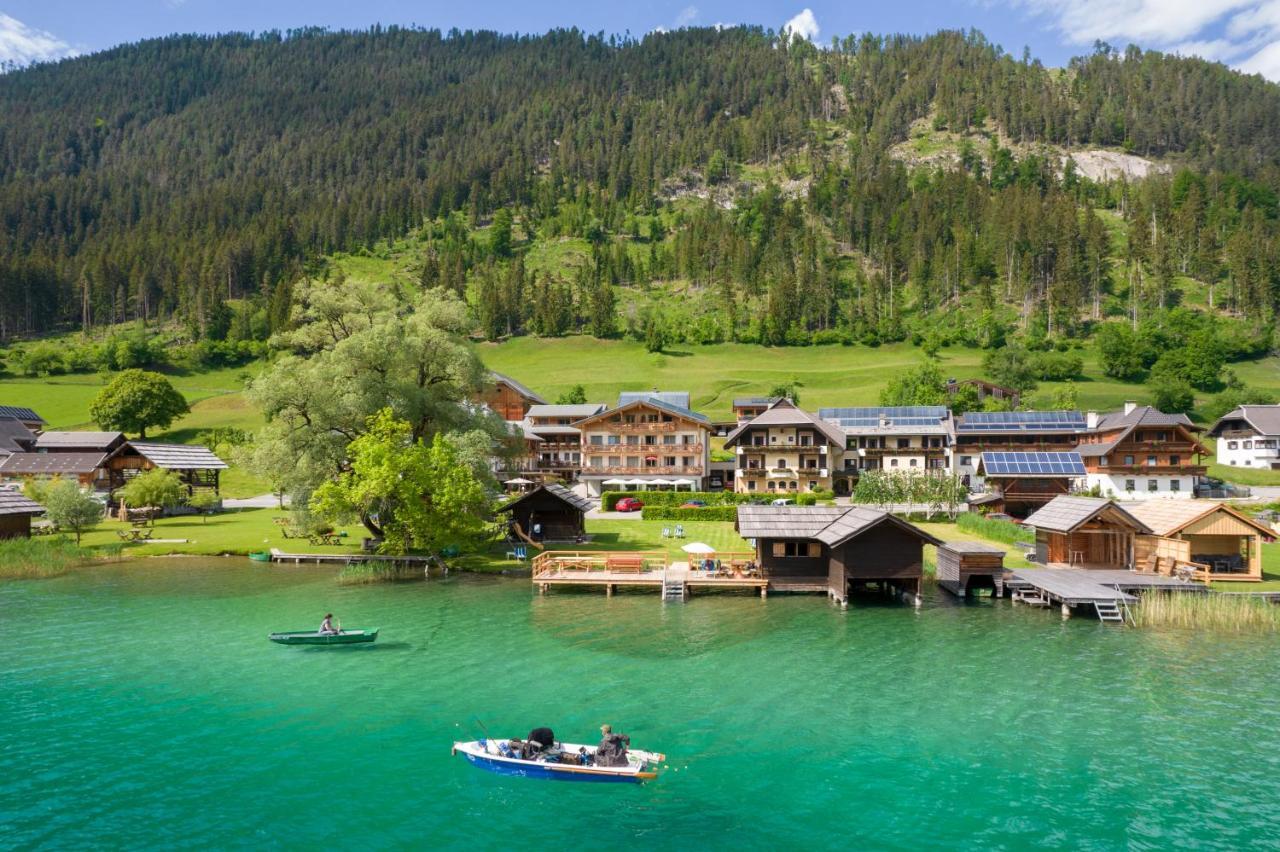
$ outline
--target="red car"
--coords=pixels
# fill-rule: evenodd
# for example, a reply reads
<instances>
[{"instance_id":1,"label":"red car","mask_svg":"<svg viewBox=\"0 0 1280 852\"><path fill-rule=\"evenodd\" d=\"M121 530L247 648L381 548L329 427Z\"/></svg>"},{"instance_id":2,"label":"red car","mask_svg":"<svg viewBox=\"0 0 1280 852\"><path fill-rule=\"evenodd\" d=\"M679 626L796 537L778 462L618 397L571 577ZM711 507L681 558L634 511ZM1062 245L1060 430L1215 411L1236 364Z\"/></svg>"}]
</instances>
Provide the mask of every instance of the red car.
<instances>
[{"instance_id":1,"label":"red car","mask_svg":"<svg viewBox=\"0 0 1280 852\"><path fill-rule=\"evenodd\" d=\"M622 512L629 512L640 511L644 505L639 499L632 497L627 497L619 500L615 506L615 511Z\"/></svg>"}]
</instances>

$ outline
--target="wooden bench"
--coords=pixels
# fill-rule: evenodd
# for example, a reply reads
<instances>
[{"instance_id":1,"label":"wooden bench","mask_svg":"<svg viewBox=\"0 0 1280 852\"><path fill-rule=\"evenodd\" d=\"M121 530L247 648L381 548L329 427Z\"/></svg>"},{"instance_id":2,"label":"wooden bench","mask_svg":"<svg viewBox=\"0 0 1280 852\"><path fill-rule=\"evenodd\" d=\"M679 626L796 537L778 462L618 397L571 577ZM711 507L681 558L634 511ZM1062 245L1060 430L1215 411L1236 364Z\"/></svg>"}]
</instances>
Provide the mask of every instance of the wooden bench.
<instances>
[{"instance_id":1,"label":"wooden bench","mask_svg":"<svg viewBox=\"0 0 1280 852\"><path fill-rule=\"evenodd\" d=\"M622 573L640 573L644 571L645 565L645 561L644 557L636 556L629 556L611 555L606 560L606 569L610 571L614 571Z\"/></svg>"}]
</instances>

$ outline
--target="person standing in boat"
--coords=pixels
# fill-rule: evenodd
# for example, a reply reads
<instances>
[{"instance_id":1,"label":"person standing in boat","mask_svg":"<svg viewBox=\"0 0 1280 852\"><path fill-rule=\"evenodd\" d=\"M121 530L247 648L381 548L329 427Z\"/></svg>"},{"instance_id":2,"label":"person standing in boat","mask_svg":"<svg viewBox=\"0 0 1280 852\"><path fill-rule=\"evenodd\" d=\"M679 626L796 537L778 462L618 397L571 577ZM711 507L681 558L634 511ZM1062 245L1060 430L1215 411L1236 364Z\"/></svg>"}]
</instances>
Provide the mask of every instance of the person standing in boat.
<instances>
[{"instance_id":1,"label":"person standing in boat","mask_svg":"<svg viewBox=\"0 0 1280 852\"><path fill-rule=\"evenodd\" d=\"M627 751L630 743L629 736L624 734L614 734L610 724L605 724L601 726L602 739L596 750L595 759L595 765L606 767L619 767L628 765Z\"/></svg>"},{"instance_id":2,"label":"person standing in boat","mask_svg":"<svg viewBox=\"0 0 1280 852\"><path fill-rule=\"evenodd\" d=\"M325 635L337 635L341 631L333 625L333 613L328 613L324 618L318 632Z\"/></svg>"}]
</instances>

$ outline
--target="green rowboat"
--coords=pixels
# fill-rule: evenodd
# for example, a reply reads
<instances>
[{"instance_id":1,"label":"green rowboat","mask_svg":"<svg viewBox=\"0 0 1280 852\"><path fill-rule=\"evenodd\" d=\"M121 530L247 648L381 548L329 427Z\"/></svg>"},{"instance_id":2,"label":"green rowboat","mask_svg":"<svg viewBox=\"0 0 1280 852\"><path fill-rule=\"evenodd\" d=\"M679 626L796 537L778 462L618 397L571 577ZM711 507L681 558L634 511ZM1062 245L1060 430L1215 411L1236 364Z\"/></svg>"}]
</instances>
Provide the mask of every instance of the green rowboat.
<instances>
[{"instance_id":1,"label":"green rowboat","mask_svg":"<svg viewBox=\"0 0 1280 852\"><path fill-rule=\"evenodd\" d=\"M376 641L379 628L372 629L346 629L337 634L324 634L313 631L297 632L283 632L269 634L269 640L280 644L293 645L339 645L369 643Z\"/></svg>"},{"instance_id":2,"label":"green rowboat","mask_svg":"<svg viewBox=\"0 0 1280 852\"><path fill-rule=\"evenodd\" d=\"M257 552L251 552L248 554L248 558L253 561L260 562L268 562L271 560L271 556L270 552L262 551Z\"/></svg>"}]
</instances>

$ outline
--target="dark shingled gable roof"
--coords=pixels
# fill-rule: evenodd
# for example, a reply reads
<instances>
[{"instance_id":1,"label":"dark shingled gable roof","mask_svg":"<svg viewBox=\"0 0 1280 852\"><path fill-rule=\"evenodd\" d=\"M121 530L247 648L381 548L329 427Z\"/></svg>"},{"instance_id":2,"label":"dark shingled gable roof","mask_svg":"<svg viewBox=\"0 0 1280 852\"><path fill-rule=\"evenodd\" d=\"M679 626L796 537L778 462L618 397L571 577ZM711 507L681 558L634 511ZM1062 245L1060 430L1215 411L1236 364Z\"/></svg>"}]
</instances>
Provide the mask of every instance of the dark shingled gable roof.
<instances>
[{"instance_id":1,"label":"dark shingled gable roof","mask_svg":"<svg viewBox=\"0 0 1280 852\"><path fill-rule=\"evenodd\" d=\"M848 507L787 507L740 505L737 512L737 528L744 538L761 539L812 539L832 547L837 546L882 523L892 523L914 534L927 543L937 545L942 542L928 533L888 512L860 506Z\"/></svg>"},{"instance_id":2,"label":"dark shingled gable roof","mask_svg":"<svg viewBox=\"0 0 1280 852\"><path fill-rule=\"evenodd\" d=\"M1208 431L1208 437L1219 437L1223 424L1237 420L1243 420L1261 436L1271 436L1280 435L1280 405L1243 405L1229 412L1217 420Z\"/></svg>"},{"instance_id":3,"label":"dark shingled gable roof","mask_svg":"<svg viewBox=\"0 0 1280 852\"><path fill-rule=\"evenodd\" d=\"M27 452L25 444L29 445L35 442L36 436L20 420L0 418L0 453Z\"/></svg>"},{"instance_id":4,"label":"dark shingled gable roof","mask_svg":"<svg viewBox=\"0 0 1280 852\"><path fill-rule=\"evenodd\" d=\"M228 468L227 464L206 447L199 445L189 445L155 442L132 441L127 445L159 468L179 470L219 470Z\"/></svg>"},{"instance_id":5,"label":"dark shingled gable roof","mask_svg":"<svg viewBox=\"0 0 1280 852\"><path fill-rule=\"evenodd\" d=\"M21 492L2 490L0 494L0 515L33 515L45 512L45 507L26 497Z\"/></svg>"},{"instance_id":6,"label":"dark shingled gable roof","mask_svg":"<svg viewBox=\"0 0 1280 852\"><path fill-rule=\"evenodd\" d=\"M508 503L500 507L497 511L502 512L507 512L526 500L541 492L546 492L556 497L568 505L585 513L595 506L591 500L578 495L561 485L552 483L540 486L520 496Z\"/></svg>"},{"instance_id":7,"label":"dark shingled gable roof","mask_svg":"<svg viewBox=\"0 0 1280 852\"><path fill-rule=\"evenodd\" d=\"M814 429L822 434L829 443L843 448L845 444L845 433L833 424L799 408L787 400L780 399L772 404L769 409L752 419L738 426L726 437L724 445L727 448L736 444L738 438L745 432L754 428L774 426L783 427L804 427ZM774 445L772 449L793 450L797 445Z\"/></svg>"},{"instance_id":8,"label":"dark shingled gable roof","mask_svg":"<svg viewBox=\"0 0 1280 852\"><path fill-rule=\"evenodd\" d=\"M1025 525L1040 530L1059 533L1069 533L1095 517L1109 510L1119 513L1122 519L1129 521L1136 531L1149 534L1151 530L1141 521L1112 501L1101 498L1070 496L1057 496L1023 521Z\"/></svg>"}]
</instances>

